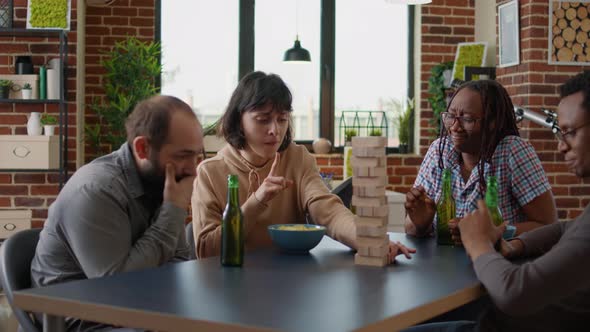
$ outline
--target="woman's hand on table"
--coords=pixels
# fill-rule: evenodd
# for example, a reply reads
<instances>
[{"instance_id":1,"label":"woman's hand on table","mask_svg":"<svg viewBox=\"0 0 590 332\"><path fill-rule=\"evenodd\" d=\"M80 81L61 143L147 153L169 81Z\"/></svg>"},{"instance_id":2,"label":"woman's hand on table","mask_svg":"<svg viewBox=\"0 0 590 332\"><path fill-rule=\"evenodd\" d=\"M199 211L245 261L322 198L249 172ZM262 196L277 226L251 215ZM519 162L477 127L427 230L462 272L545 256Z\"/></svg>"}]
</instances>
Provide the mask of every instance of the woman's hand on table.
<instances>
[{"instance_id":1,"label":"woman's hand on table","mask_svg":"<svg viewBox=\"0 0 590 332\"><path fill-rule=\"evenodd\" d=\"M398 241L393 242L391 240L389 244L389 248L388 259L390 264L394 263L395 259L398 255L403 254L407 259L411 259L411 255L409 254L413 254L416 253L416 249L407 247Z\"/></svg>"}]
</instances>

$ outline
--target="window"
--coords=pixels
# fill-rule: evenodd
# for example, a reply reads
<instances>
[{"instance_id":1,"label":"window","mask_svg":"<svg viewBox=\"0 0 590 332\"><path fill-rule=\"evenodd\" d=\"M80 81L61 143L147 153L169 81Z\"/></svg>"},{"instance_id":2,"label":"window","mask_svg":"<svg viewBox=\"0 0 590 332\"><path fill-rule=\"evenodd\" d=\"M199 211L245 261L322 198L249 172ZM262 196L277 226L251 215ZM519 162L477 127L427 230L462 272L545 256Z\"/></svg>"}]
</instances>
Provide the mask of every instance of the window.
<instances>
[{"instance_id":1,"label":"window","mask_svg":"<svg viewBox=\"0 0 590 332\"><path fill-rule=\"evenodd\" d=\"M223 113L238 80L238 59L239 13L237 1L174 0L162 2L161 11L161 36L163 73L161 83L162 93L176 96L191 105L204 126L214 123Z\"/></svg>"},{"instance_id":2,"label":"window","mask_svg":"<svg viewBox=\"0 0 590 332\"><path fill-rule=\"evenodd\" d=\"M339 123L341 111L359 110L386 111L390 146L397 146L397 136L392 127L393 119L387 107L392 97L401 100L412 95L411 31L413 10L411 6L391 4L384 0L283 0L187 0L159 1L159 7L164 73L162 79L162 91L181 98L191 104L204 124L212 123L222 114L240 77L253 70L276 73L283 78L293 93L293 114L295 138L300 141L310 141L317 137L327 137L337 146L342 144ZM282 63L283 53L293 45L297 33L303 47L311 53L312 62L304 64Z\"/></svg>"},{"instance_id":3,"label":"window","mask_svg":"<svg viewBox=\"0 0 590 332\"><path fill-rule=\"evenodd\" d=\"M388 121L383 121L388 130L389 146L397 146L399 142L393 124L393 115L390 109L391 98L401 100L407 97L408 57L408 6L390 4L382 0L338 0L336 4L335 79L335 129L335 145L342 145L343 133L340 127L340 117L343 111L384 111ZM368 126L368 113L358 113L361 126ZM374 126L380 126L382 119L378 113L373 113ZM352 124L352 119L348 118L345 123ZM361 131L360 135L369 135ZM346 112L351 115L356 113Z\"/></svg>"}]
</instances>

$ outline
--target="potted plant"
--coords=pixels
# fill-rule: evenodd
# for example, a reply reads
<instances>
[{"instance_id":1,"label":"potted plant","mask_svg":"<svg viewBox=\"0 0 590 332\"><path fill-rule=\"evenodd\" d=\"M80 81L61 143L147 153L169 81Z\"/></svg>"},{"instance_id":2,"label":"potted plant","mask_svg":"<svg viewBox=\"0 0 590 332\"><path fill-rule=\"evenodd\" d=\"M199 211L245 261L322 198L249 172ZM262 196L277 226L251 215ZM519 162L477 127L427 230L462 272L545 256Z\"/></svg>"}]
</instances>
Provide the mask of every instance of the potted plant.
<instances>
[{"instance_id":1,"label":"potted plant","mask_svg":"<svg viewBox=\"0 0 590 332\"><path fill-rule=\"evenodd\" d=\"M13 82L9 80L1 79L0 80L0 99L9 99L10 88L11 89L13 85Z\"/></svg>"},{"instance_id":2,"label":"potted plant","mask_svg":"<svg viewBox=\"0 0 590 332\"><path fill-rule=\"evenodd\" d=\"M372 129L369 133L369 136L382 136L382 130L377 128L374 128L376 129Z\"/></svg>"},{"instance_id":3,"label":"potted plant","mask_svg":"<svg viewBox=\"0 0 590 332\"><path fill-rule=\"evenodd\" d=\"M55 127L57 126L58 122L56 117L52 115L45 113L44 113L41 118L41 124L42 124L44 128L44 132L45 136L53 136L55 132Z\"/></svg>"},{"instance_id":4,"label":"potted plant","mask_svg":"<svg viewBox=\"0 0 590 332\"><path fill-rule=\"evenodd\" d=\"M401 111L396 120L399 142L399 153L408 153L408 146L410 137L412 122L414 107L414 99L408 99L403 105Z\"/></svg>"},{"instance_id":5,"label":"potted plant","mask_svg":"<svg viewBox=\"0 0 590 332\"><path fill-rule=\"evenodd\" d=\"M23 99L32 99L32 88L30 84L29 83L25 83L21 90L22 98Z\"/></svg>"},{"instance_id":6,"label":"potted plant","mask_svg":"<svg viewBox=\"0 0 590 332\"><path fill-rule=\"evenodd\" d=\"M345 129L344 136L345 134L345 146L347 146L351 145L352 137L357 136L358 134L356 129Z\"/></svg>"},{"instance_id":7,"label":"potted plant","mask_svg":"<svg viewBox=\"0 0 590 332\"><path fill-rule=\"evenodd\" d=\"M101 63L105 70L105 81L104 88L105 98L95 98L89 107L97 116L97 121L85 126L86 142L94 148L94 152L99 156L118 148L126 141L125 126L125 120L139 102L159 93L159 88L156 83L157 77L161 74L162 66L160 62L161 48L160 43L151 41L143 42L134 37L129 37L116 43L110 51L104 53L104 59Z\"/></svg>"}]
</instances>

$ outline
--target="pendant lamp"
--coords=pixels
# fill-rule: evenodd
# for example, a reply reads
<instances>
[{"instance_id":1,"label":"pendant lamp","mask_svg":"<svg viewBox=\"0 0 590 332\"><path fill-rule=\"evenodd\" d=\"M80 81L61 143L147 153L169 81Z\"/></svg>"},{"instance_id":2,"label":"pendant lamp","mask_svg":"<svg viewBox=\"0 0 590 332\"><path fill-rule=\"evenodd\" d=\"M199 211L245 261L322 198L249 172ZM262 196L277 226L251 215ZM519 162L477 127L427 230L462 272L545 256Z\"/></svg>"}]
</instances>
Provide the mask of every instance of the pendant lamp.
<instances>
[{"instance_id":1,"label":"pendant lamp","mask_svg":"<svg viewBox=\"0 0 590 332\"><path fill-rule=\"evenodd\" d=\"M296 3L296 38L293 47L287 50L284 54L283 61L288 62L310 62L311 60L309 51L301 47L301 45L298 34L298 0Z\"/></svg>"}]
</instances>

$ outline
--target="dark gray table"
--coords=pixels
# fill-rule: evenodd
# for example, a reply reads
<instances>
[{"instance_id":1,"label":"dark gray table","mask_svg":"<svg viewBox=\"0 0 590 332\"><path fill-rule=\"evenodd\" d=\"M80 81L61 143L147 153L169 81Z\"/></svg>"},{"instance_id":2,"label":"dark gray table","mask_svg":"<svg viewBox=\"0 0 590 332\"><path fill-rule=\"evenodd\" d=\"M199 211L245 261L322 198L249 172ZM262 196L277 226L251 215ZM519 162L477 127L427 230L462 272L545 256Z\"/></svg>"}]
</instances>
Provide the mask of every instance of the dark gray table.
<instances>
[{"instance_id":1,"label":"dark gray table","mask_svg":"<svg viewBox=\"0 0 590 332\"><path fill-rule=\"evenodd\" d=\"M348 248L326 237L309 255L284 255L273 249L247 254L244 268L222 268L217 258L173 264L158 268L116 275L111 277L71 282L38 289L16 292L15 303L25 310L46 313L50 322L60 322L59 316L71 316L99 322L164 331L218 331L230 329L237 331L268 330L291 331L394 331L434 317L478 298L484 292L473 271L471 263L462 248L438 247L433 239L416 239L400 234L389 234L393 238L419 250L410 261L400 256L396 265L380 268L354 265L353 254Z\"/></svg>"}]
</instances>

